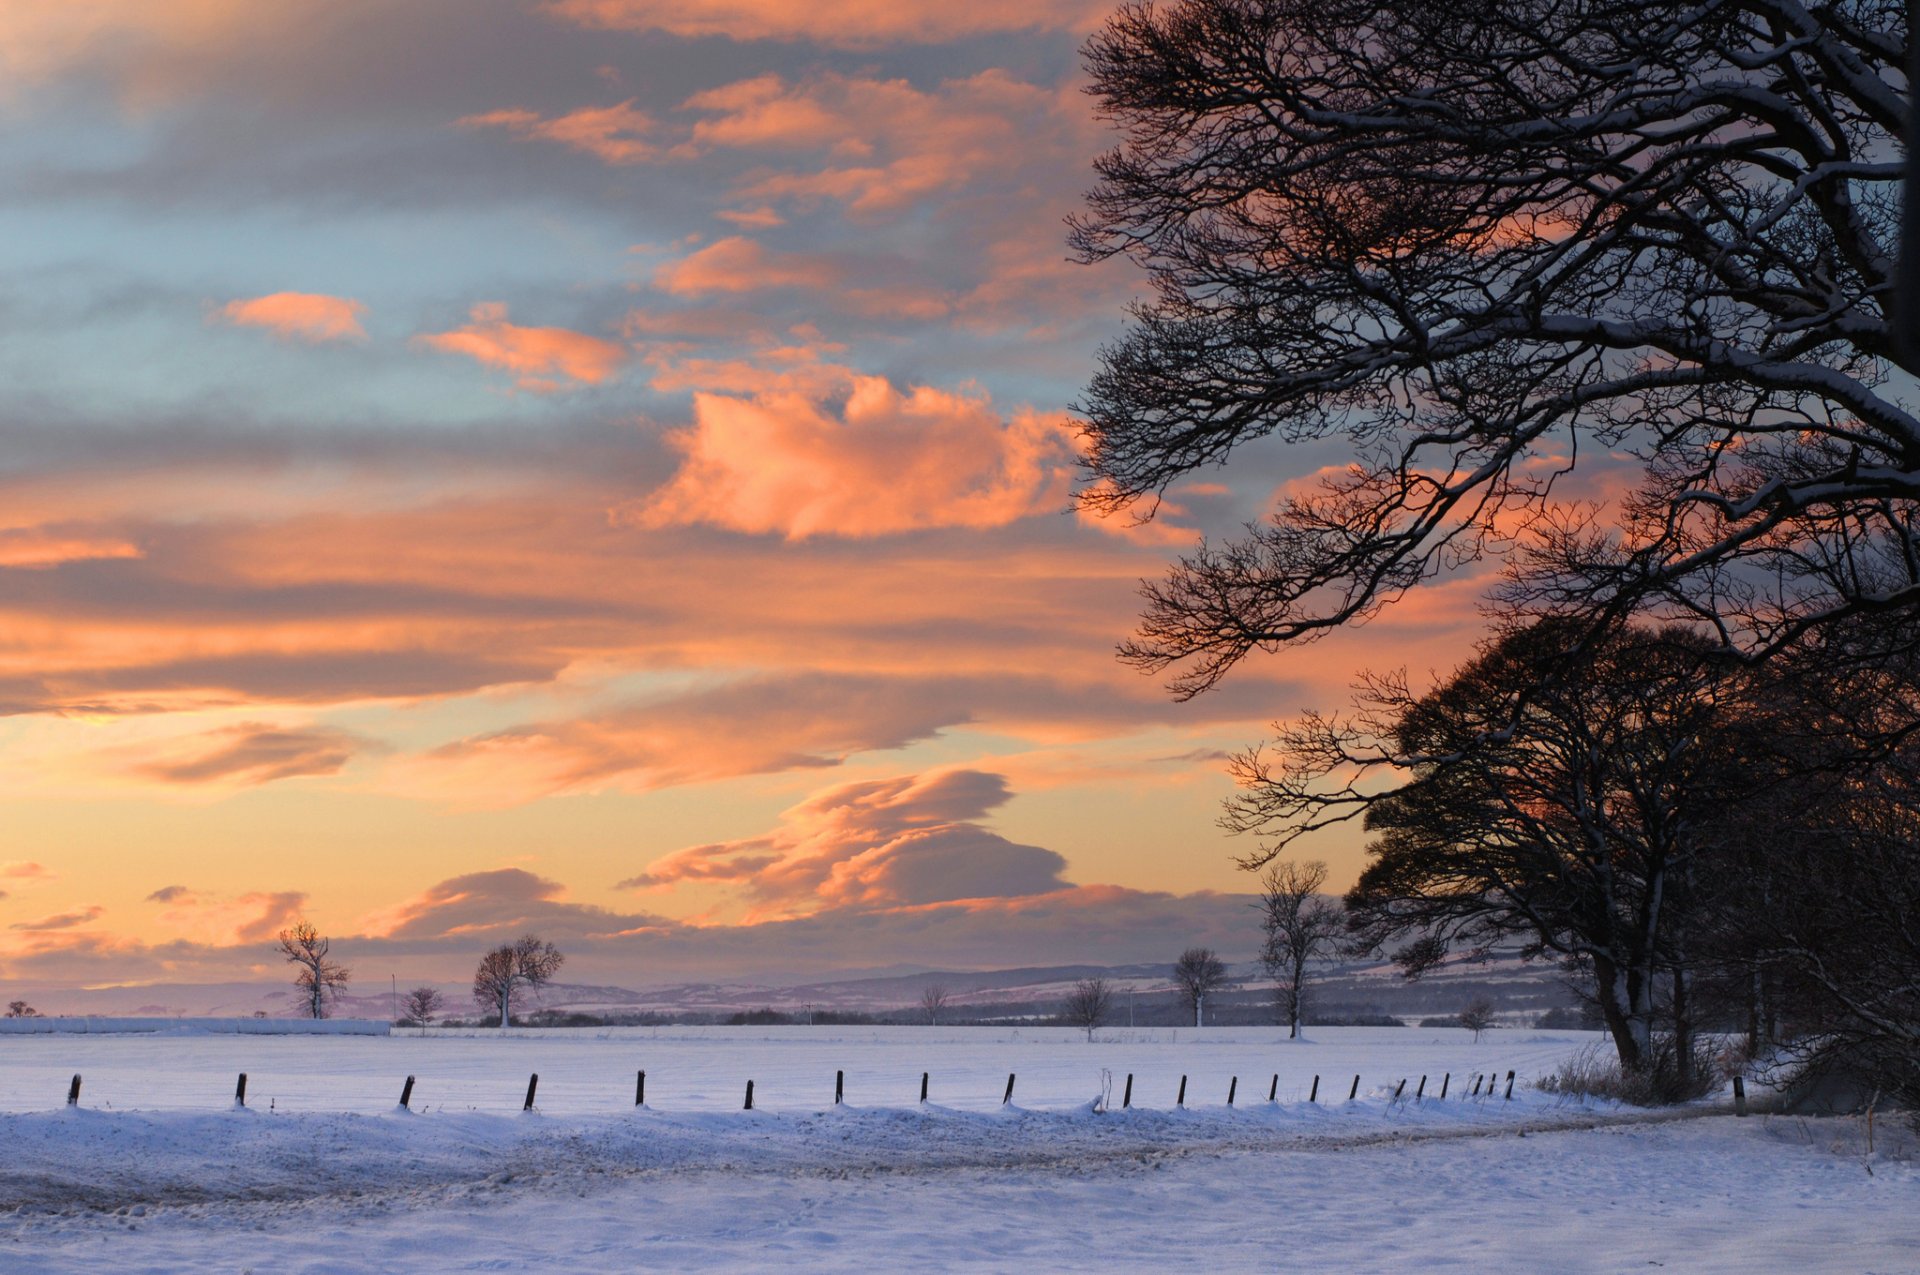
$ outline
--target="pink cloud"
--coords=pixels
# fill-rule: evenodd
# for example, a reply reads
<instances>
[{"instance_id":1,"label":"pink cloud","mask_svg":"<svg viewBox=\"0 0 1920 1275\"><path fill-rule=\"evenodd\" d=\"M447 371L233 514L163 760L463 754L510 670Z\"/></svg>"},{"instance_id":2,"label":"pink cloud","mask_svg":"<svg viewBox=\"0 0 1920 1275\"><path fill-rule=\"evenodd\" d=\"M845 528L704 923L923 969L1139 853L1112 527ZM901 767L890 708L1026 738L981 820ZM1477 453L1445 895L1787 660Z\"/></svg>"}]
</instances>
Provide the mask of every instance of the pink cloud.
<instances>
[{"instance_id":1,"label":"pink cloud","mask_svg":"<svg viewBox=\"0 0 1920 1275\"><path fill-rule=\"evenodd\" d=\"M0 878L12 881L44 882L56 879L56 874L38 862L28 861L14 861L0 865Z\"/></svg>"},{"instance_id":2,"label":"pink cloud","mask_svg":"<svg viewBox=\"0 0 1920 1275\"><path fill-rule=\"evenodd\" d=\"M249 299L237 299L222 306L218 312L221 318L234 325L264 328L280 338L316 343L366 339L366 333L360 321L367 307L357 300L320 294L292 292L280 292Z\"/></svg>"},{"instance_id":3,"label":"pink cloud","mask_svg":"<svg viewBox=\"0 0 1920 1275\"><path fill-rule=\"evenodd\" d=\"M73 562L139 558L142 552L137 545L122 537L81 532L69 534L47 527L0 529L0 568L42 570Z\"/></svg>"},{"instance_id":4,"label":"pink cloud","mask_svg":"<svg viewBox=\"0 0 1920 1275\"><path fill-rule=\"evenodd\" d=\"M566 20L586 27L639 31L657 30L688 37L720 36L738 40L808 41L838 47L865 48L904 43L934 43L999 32L1030 31L1090 31L1112 8L1105 0L973 0L965 4L902 3L898 0L817 0L800 5L787 0L548 0L546 10Z\"/></svg>"},{"instance_id":5,"label":"pink cloud","mask_svg":"<svg viewBox=\"0 0 1920 1275\"><path fill-rule=\"evenodd\" d=\"M844 404L835 412L816 398L778 389L741 398L702 391L694 397L694 425L668 438L683 458L676 476L633 510L634 521L649 528L701 522L749 533L778 533L793 541L813 536L870 537L939 526L990 527L1064 509L1074 463L1070 424L1064 416L1023 410L1004 418L983 397L917 386L902 393L883 378L849 375Z\"/></svg>"},{"instance_id":6,"label":"pink cloud","mask_svg":"<svg viewBox=\"0 0 1920 1275\"><path fill-rule=\"evenodd\" d=\"M737 236L719 240L680 260L662 265L654 274L653 285L671 295L690 296L717 293L735 294L777 288L827 288L837 283L840 271L822 259L801 254L770 251L756 241Z\"/></svg>"},{"instance_id":7,"label":"pink cloud","mask_svg":"<svg viewBox=\"0 0 1920 1275\"><path fill-rule=\"evenodd\" d=\"M203 894L175 885L152 893L147 900L162 904L161 923L192 941L210 944L262 944L270 942L281 931L302 918L308 895L299 891L254 891L233 895Z\"/></svg>"},{"instance_id":8,"label":"pink cloud","mask_svg":"<svg viewBox=\"0 0 1920 1275\"><path fill-rule=\"evenodd\" d=\"M643 873L619 884L624 888L659 889L690 881L733 885L758 905L753 919L798 915L836 908L885 908L1041 894L1068 888L1060 876L1066 861L1050 850L1006 841L977 822L1011 797L1001 775L961 769L847 784L828 789L783 813L779 829L758 838L690 847L658 859Z\"/></svg>"},{"instance_id":9,"label":"pink cloud","mask_svg":"<svg viewBox=\"0 0 1920 1275\"><path fill-rule=\"evenodd\" d=\"M592 155L610 165L630 165L657 159L661 148L645 138L656 130L656 122L627 101L612 106L580 109L555 117L544 117L535 112L519 108L500 110L463 117L457 123L466 128L502 128L518 138L554 142Z\"/></svg>"},{"instance_id":10,"label":"pink cloud","mask_svg":"<svg viewBox=\"0 0 1920 1275\"><path fill-rule=\"evenodd\" d=\"M724 209L716 211L714 215L718 218L745 229L766 229L775 228L785 224L785 218L770 207L762 206L757 208L741 209Z\"/></svg>"},{"instance_id":11,"label":"pink cloud","mask_svg":"<svg viewBox=\"0 0 1920 1275\"><path fill-rule=\"evenodd\" d=\"M423 334L415 340L431 349L467 356L486 366L513 373L520 388L544 392L565 388L567 384L601 384L614 376L630 355L623 345L563 328L519 326L508 322L508 307L500 302L482 302L471 307L469 324L447 332Z\"/></svg>"},{"instance_id":12,"label":"pink cloud","mask_svg":"<svg viewBox=\"0 0 1920 1275\"><path fill-rule=\"evenodd\" d=\"M251 786L299 776L322 776L336 774L369 742L349 733L327 728L285 728L249 721L194 737L189 741L170 741L164 746L166 755L148 758L133 766L133 773L171 785L206 785Z\"/></svg>"}]
</instances>

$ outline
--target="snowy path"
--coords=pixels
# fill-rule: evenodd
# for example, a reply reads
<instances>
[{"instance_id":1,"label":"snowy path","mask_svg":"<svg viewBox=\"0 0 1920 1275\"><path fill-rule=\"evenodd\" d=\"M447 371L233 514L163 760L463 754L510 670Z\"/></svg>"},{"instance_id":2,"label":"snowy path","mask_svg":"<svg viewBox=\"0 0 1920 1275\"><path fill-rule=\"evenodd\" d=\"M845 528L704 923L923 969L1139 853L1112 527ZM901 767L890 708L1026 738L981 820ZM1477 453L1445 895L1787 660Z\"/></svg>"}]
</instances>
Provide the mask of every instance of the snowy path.
<instances>
[{"instance_id":1,"label":"snowy path","mask_svg":"<svg viewBox=\"0 0 1920 1275\"><path fill-rule=\"evenodd\" d=\"M886 1166L808 1156L606 1173L588 1164L522 1178L509 1171L471 1184L371 1191L343 1185L313 1198L0 1215L0 1269L49 1273L271 1271L300 1275L379 1271L581 1271L785 1269L1258 1270L1585 1272L1915 1272L1920 1266L1920 1178L1911 1166L1834 1153L1826 1129L1789 1120L1713 1118L1572 1132L1225 1152L1193 1146L1020 1165Z\"/></svg>"}]
</instances>

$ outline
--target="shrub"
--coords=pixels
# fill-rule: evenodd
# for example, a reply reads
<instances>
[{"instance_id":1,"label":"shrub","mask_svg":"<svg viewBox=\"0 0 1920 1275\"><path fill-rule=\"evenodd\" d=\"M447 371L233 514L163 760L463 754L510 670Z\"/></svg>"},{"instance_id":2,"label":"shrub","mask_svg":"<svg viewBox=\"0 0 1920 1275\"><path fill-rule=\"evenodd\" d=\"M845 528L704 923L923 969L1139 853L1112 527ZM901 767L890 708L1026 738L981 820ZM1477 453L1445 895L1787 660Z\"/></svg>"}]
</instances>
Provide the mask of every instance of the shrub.
<instances>
[{"instance_id":1,"label":"shrub","mask_svg":"<svg viewBox=\"0 0 1920 1275\"><path fill-rule=\"evenodd\" d=\"M1700 1098L1716 1089L1725 1078L1718 1064L1720 1051L1714 1042L1696 1039L1692 1048L1692 1063L1687 1078L1681 1076L1678 1048L1672 1035L1655 1035L1644 1066L1635 1070L1624 1069L1606 1044L1598 1042L1588 1045L1563 1062L1556 1072L1542 1077L1535 1084L1540 1091L1568 1096L1598 1098L1643 1107L1672 1105Z\"/></svg>"}]
</instances>

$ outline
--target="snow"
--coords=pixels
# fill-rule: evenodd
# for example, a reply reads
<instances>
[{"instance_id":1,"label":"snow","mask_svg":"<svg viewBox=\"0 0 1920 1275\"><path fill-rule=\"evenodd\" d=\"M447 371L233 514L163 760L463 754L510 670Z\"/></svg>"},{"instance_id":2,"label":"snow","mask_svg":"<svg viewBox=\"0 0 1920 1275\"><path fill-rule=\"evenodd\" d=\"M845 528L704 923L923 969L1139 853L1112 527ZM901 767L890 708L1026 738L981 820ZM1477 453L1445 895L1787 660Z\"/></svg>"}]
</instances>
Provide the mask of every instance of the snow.
<instances>
[{"instance_id":1,"label":"snow","mask_svg":"<svg viewBox=\"0 0 1920 1275\"><path fill-rule=\"evenodd\" d=\"M249 1073L249 1104L278 1110L378 1112L394 1105L405 1075L417 1076L414 1107L518 1112L530 1072L540 1074L539 1107L552 1116L615 1112L631 1104L636 1071L646 1068L649 1106L671 1112L738 1110L748 1078L756 1082L756 1106L772 1110L812 1110L831 1102L835 1070L845 1070L847 1099L856 1106L912 1106L927 1071L932 1101L960 1111L997 1110L1010 1072L1016 1073L1015 1105L1045 1109L1081 1105L1101 1090L1103 1069L1110 1074L1115 1105L1133 1072L1135 1107L1172 1108L1185 1074L1190 1108L1223 1106L1233 1077L1238 1076L1240 1106L1263 1102L1276 1072L1284 1104L1307 1100L1317 1073L1322 1104L1345 1099L1358 1073L1361 1098L1389 1093L1404 1078L1409 1098L1426 1074L1431 1097L1451 1072L1449 1096L1458 1099L1478 1073L1517 1071L1516 1101L1528 1102L1529 1082L1598 1036L1583 1032L1490 1031L1477 1043L1463 1029L1326 1028L1292 1043L1272 1028L1102 1029L1091 1044L1074 1028L764 1027L432 1031L424 1037L405 1028L378 1039L170 1037L32 1037L0 1043L0 1111L29 1111L57 1104L74 1072L84 1076L83 1104L150 1110L206 1109L231 1094L235 1072Z\"/></svg>"},{"instance_id":2,"label":"snow","mask_svg":"<svg viewBox=\"0 0 1920 1275\"><path fill-rule=\"evenodd\" d=\"M280 1035L299 1036L332 1035L383 1036L391 1033L392 1025L386 1021L363 1019L284 1019L245 1017L138 1017L36 1016L0 1019L0 1035L145 1034L196 1035Z\"/></svg>"},{"instance_id":3,"label":"snow","mask_svg":"<svg viewBox=\"0 0 1920 1275\"><path fill-rule=\"evenodd\" d=\"M0 1042L0 1269L38 1272L268 1270L307 1275L380 1270L901 1269L1516 1270L1915 1271L1920 1234L1912 1163L1863 1153L1855 1125L1727 1116L1716 1106L1654 1116L1560 1101L1524 1083L1590 1039L1582 1033L1491 1033L1477 1045L1457 1030L1325 1029L1292 1044L1265 1030L1117 1032L1098 1044L1055 1030L772 1028L369 1038L27 1037ZM1514 1100L1433 1099L1439 1074L1508 1069L1519 1072ZM1135 1111L1094 1110L1103 1071L1136 1074ZM1390 1100L1400 1072L1432 1076L1426 1102ZM519 1111L528 1071L541 1072L537 1112ZM233 1072L250 1071L249 1108L231 1106ZM60 1105L74 1070L88 1076L79 1109ZM631 1106L636 1067L648 1067L648 1109ZM834 1067L846 1069L850 1105L831 1105ZM417 1074L413 1113L395 1104L404 1074ZM920 1070L934 1072L934 1103L916 1103ZM1008 1069L1020 1073L1014 1106L998 1103ZM1180 1073L1190 1075L1188 1110L1171 1109ZM737 1109L746 1077L756 1079L756 1111ZM1224 1106L1227 1076L1240 1075L1240 1105ZM1314 1072L1324 1075L1320 1103L1304 1101ZM1364 1075L1359 1101L1344 1100L1355 1068ZM1264 1101L1276 1070L1282 1101Z\"/></svg>"}]
</instances>

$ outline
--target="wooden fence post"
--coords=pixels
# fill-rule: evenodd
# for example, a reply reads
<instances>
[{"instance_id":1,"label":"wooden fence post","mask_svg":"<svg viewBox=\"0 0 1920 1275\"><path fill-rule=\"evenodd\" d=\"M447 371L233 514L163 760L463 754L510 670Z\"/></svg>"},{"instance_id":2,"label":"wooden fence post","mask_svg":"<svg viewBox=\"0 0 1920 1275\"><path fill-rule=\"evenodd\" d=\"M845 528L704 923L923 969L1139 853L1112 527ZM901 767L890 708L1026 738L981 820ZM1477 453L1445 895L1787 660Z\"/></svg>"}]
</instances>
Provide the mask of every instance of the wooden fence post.
<instances>
[{"instance_id":1,"label":"wooden fence post","mask_svg":"<svg viewBox=\"0 0 1920 1275\"><path fill-rule=\"evenodd\" d=\"M1360 1076L1356 1074L1353 1080L1348 1101L1353 1101L1357 1096L1357 1091L1360 1080Z\"/></svg>"},{"instance_id":2,"label":"wooden fence post","mask_svg":"<svg viewBox=\"0 0 1920 1275\"><path fill-rule=\"evenodd\" d=\"M746 1081L745 1094L745 1098L743 1110L753 1110L753 1104L754 1082L750 1079Z\"/></svg>"},{"instance_id":3,"label":"wooden fence post","mask_svg":"<svg viewBox=\"0 0 1920 1275\"><path fill-rule=\"evenodd\" d=\"M1126 1079L1123 1100L1123 1109L1130 1108L1131 1102L1131 1093L1133 1085L1133 1073L1128 1073Z\"/></svg>"},{"instance_id":4,"label":"wooden fence post","mask_svg":"<svg viewBox=\"0 0 1920 1275\"><path fill-rule=\"evenodd\" d=\"M538 1074L533 1072L530 1076L523 1107L523 1111L530 1111L534 1109L535 1098L538 1080Z\"/></svg>"},{"instance_id":5,"label":"wooden fence post","mask_svg":"<svg viewBox=\"0 0 1920 1275\"><path fill-rule=\"evenodd\" d=\"M412 1074L405 1078L399 1101L400 1108L408 1109L412 1092L415 1084L415 1078Z\"/></svg>"},{"instance_id":6,"label":"wooden fence post","mask_svg":"<svg viewBox=\"0 0 1920 1275\"><path fill-rule=\"evenodd\" d=\"M1227 1099L1227 1105L1231 1108L1234 1104L1237 1091L1237 1076L1233 1076L1230 1080L1230 1084L1229 1093Z\"/></svg>"},{"instance_id":7,"label":"wooden fence post","mask_svg":"<svg viewBox=\"0 0 1920 1275\"><path fill-rule=\"evenodd\" d=\"M844 1070L837 1070L836 1075L834 1099L835 1106L843 1103L844 1095Z\"/></svg>"},{"instance_id":8,"label":"wooden fence post","mask_svg":"<svg viewBox=\"0 0 1920 1275\"><path fill-rule=\"evenodd\" d=\"M1479 1096L1482 1079L1482 1075L1476 1074L1474 1080L1474 1087L1471 1095L1476 1098Z\"/></svg>"},{"instance_id":9,"label":"wooden fence post","mask_svg":"<svg viewBox=\"0 0 1920 1275\"><path fill-rule=\"evenodd\" d=\"M920 1096L919 1101L924 1104L928 1099L929 1083L930 1073L923 1072L920 1090Z\"/></svg>"},{"instance_id":10,"label":"wooden fence post","mask_svg":"<svg viewBox=\"0 0 1920 1275\"><path fill-rule=\"evenodd\" d=\"M1423 1074L1419 1081L1416 1092L1416 1101L1423 1101L1424 1091L1424 1087L1428 1076Z\"/></svg>"},{"instance_id":11,"label":"wooden fence post","mask_svg":"<svg viewBox=\"0 0 1920 1275\"><path fill-rule=\"evenodd\" d=\"M1400 1101L1404 1091L1404 1087L1406 1082L1404 1077L1398 1084L1394 1093L1392 1101L1396 1102Z\"/></svg>"},{"instance_id":12,"label":"wooden fence post","mask_svg":"<svg viewBox=\"0 0 1920 1275\"><path fill-rule=\"evenodd\" d=\"M1187 1077L1184 1073L1181 1077L1176 1105L1184 1109L1184 1101L1187 1085Z\"/></svg>"},{"instance_id":13,"label":"wooden fence post","mask_svg":"<svg viewBox=\"0 0 1920 1275\"><path fill-rule=\"evenodd\" d=\"M80 1074L75 1074L72 1078L67 1096L67 1106L76 1106L78 1102L82 1083L82 1078Z\"/></svg>"},{"instance_id":14,"label":"wooden fence post","mask_svg":"<svg viewBox=\"0 0 1920 1275\"><path fill-rule=\"evenodd\" d=\"M244 1107L247 1082L247 1073L239 1073L236 1088L234 1101L236 1106Z\"/></svg>"},{"instance_id":15,"label":"wooden fence post","mask_svg":"<svg viewBox=\"0 0 1920 1275\"><path fill-rule=\"evenodd\" d=\"M1733 1081L1734 1109L1736 1116L1745 1117L1748 1112L1743 1076L1734 1076ZM76 1075L74 1083L75 1092L77 1093L79 1079Z\"/></svg>"},{"instance_id":16,"label":"wooden fence post","mask_svg":"<svg viewBox=\"0 0 1920 1275\"><path fill-rule=\"evenodd\" d=\"M1278 1074L1274 1072L1270 1087L1268 1102L1271 1103L1275 1102L1277 1098L1277 1088Z\"/></svg>"},{"instance_id":17,"label":"wooden fence post","mask_svg":"<svg viewBox=\"0 0 1920 1275\"><path fill-rule=\"evenodd\" d=\"M1511 1068L1507 1073L1504 1100L1510 1101L1512 1097L1512 1092L1515 1079L1515 1072Z\"/></svg>"},{"instance_id":18,"label":"wooden fence post","mask_svg":"<svg viewBox=\"0 0 1920 1275\"><path fill-rule=\"evenodd\" d=\"M1443 1082L1439 1096L1442 1101L1446 1098L1450 1079L1450 1072L1443 1075Z\"/></svg>"},{"instance_id":19,"label":"wooden fence post","mask_svg":"<svg viewBox=\"0 0 1920 1275\"><path fill-rule=\"evenodd\" d=\"M645 1093L646 1071L642 1069L637 1072L635 1106L645 1106Z\"/></svg>"},{"instance_id":20,"label":"wooden fence post","mask_svg":"<svg viewBox=\"0 0 1920 1275\"><path fill-rule=\"evenodd\" d=\"M1320 1078L1317 1073L1313 1078L1309 1101L1311 1103L1317 1103L1317 1092Z\"/></svg>"},{"instance_id":21,"label":"wooden fence post","mask_svg":"<svg viewBox=\"0 0 1920 1275\"><path fill-rule=\"evenodd\" d=\"M1016 1075L1015 1073L1010 1072L1003 1099L1003 1105L1009 1105L1013 1095Z\"/></svg>"}]
</instances>

